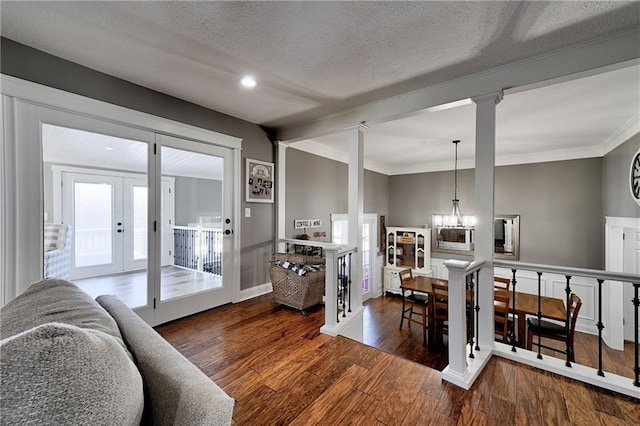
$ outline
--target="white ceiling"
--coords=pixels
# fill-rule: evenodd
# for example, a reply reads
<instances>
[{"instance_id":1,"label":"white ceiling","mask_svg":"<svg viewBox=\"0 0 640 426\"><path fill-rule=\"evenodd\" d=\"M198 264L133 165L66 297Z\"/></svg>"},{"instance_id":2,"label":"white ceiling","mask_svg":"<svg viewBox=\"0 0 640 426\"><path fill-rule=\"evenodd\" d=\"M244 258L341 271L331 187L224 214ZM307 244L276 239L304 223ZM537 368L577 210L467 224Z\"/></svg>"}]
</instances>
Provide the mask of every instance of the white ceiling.
<instances>
[{"instance_id":1,"label":"white ceiling","mask_svg":"<svg viewBox=\"0 0 640 426\"><path fill-rule=\"evenodd\" d=\"M632 28L640 26L640 2L579 1L563 2L455 2L451 1L331 2L21 2L1 1L1 32L2 36L117 77L273 129L313 120L403 93L405 93ZM528 92L507 95L498 108L498 158L506 164L522 161L522 156L546 160L551 153L561 159L597 154L636 117L640 109L637 95L640 75L636 67L608 77L604 75ZM472 159L473 107L468 105L372 126L366 137L365 158L372 168L388 173L410 170L419 163L428 169L440 169L452 155L451 139L462 139L461 159ZM311 150L342 147L336 135L301 144ZM253 91L242 90L237 83L242 74L253 74L259 82Z\"/></svg>"},{"instance_id":2,"label":"white ceiling","mask_svg":"<svg viewBox=\"0 0 640 426\"><path fill-rule=\"evenodd\" d=\"M148 169L148 143L54 125L42 124L43 160L47 162L92 168L123 171L146 174ZM176 176L219 180L223 179L223 158L167 147L162 147L161 153L162 171L163 176Z\"/></svg>"}]
</instances>

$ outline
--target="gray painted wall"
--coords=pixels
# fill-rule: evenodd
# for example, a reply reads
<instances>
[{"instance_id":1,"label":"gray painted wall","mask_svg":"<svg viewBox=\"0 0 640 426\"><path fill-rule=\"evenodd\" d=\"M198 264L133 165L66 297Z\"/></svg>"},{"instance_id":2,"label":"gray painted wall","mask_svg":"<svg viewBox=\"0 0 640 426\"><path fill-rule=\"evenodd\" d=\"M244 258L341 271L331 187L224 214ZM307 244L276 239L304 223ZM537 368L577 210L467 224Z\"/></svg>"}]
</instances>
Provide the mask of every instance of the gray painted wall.
<instances>
[{"instance_id":1,"label":"gray painted wall","mask_svg":"<svg viewBox=\"0 0 640 426\"><path fill-rule=\"evenodd\" d=\"M312 238L313 232L324 231L327 235L326 241L331 242L331 229L330 214L335 213L348 213L348 168L346 164L314 155L290 147L286 151L287 172L286 199L286 237L294 237L302 232L294 230L294 219L322 219L322 228L314 228L306 231ZM389 194L389 176L365 170L364 175L364 212L388 216Z\"/></svg>"},{"instance_id":2,"label":"gray painted wall","mask_svg":"<svg viewBox=\"0 0 640 426\"><path fill-rule=\"evenodd\" d=\"M184 177L175 177L175 225L185 226L189 223L197 222L198 216L210 216L221 215L222 195L222 182L217 180L213 180Z\"/></svg>"},{"instance_id":3,"label":"gray painted wall","mask_svg":"<svg viewBox=\"0 0 640 426\"><path fill-rule=\"evenodd\" d=\"M5 38L0 38L0 71L5 74L102 101L211 130L217 132L242 138L243 158L241 175L244 176L244 157L273 162L275 157L273 147L264 129L259 126L182 100L162 93L151 90L34 49ZM252 207L252 218L242 218L241 249L241 288L244 289L269 282L268 263L273 247L275 211L274 204L246 204L241 193L243 212L245 205Z\"/></svg>"},{"instance_id":4,"label":"gray painted wall","mask_svg":"<svg viewBox=\"0 0 640 426\"><path fill-rule=\"evenodd\" d=\"M640 217L640 208L635 202L632 197L629 186L630 172L630 165L633 156L640 147L640 133L632 138L609 153L603 159L603 196L602 200L603 204L604 216L625 217Z\"/></svg>"},{"instance_id":5,"label":"gray painted wall","mask_svg":"<svg viewBox=\"0 0 640 426\"><path fill-rule=\"evenodd\" d=\"M495 214L520 214L520 236L521 261L526 262L600 269L603 265L602 165L602 158L508 166L496 168ZM389 202L389 223L398 226L420 226L431 223L431 214L450 212L453 195L453 172L434 172L390 177ZM474 205L473 170L461 170L458 175L458 194L462 214L472 214ZM452 256L433 253L433 257L448 258Z\"/></svg>"}]
</instances>

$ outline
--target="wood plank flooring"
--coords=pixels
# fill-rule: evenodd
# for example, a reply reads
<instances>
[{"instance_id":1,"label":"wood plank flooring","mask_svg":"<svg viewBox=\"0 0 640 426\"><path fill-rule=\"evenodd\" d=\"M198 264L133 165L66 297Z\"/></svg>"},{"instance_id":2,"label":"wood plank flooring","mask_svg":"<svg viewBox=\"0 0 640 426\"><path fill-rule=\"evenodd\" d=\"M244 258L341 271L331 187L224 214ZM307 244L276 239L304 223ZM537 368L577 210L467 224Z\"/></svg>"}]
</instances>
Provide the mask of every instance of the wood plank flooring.
<instances>
[{"instance_id":1,"label":"wood plank flooring","mask_svg":"<svg viewBox=\"0 0 640 426\"><path fill-rule=\"evenodd\" d=\"M287 308L273 306L269 294L237 304L217 308L160 326L157 331L236 400L233 417L235 425L360 425L455 425L530 424L637 424L640 417L640 401L608 392L500 358L495 357L468 392L441 380L441 372L415 362L343 337L331 337L318 333L324 318L323 307L312 309L306 316ZM395 347L420 359L420 351L395 336L384 337L384 328L369 324L365 331L366 337L388 348ZM391 297L367 303L367 315L386 315L386 309L380 304L393 303ZM421 333L415 328L405 340L421 342ZM397 315L389 314L390 330L399 328ZM434 354L425 358L439 358Z\"/></svg>"},{"instance_id":2,"label":"wood plank flooring","mask_svg":"<svg viewBox=\"0 0 640 426\"><path fill-rule=\"evenodd\" d=\"M74 280L74 283L94 298L102 294L116 294L128 306L132 308L145 305L147 301L147 270L141 270L116 274ZM222 286L222 277L204 272L199 272L185 268L173 266L164 266L161 270L161 297L163 301Z\"/></svg>"}]
</instances>

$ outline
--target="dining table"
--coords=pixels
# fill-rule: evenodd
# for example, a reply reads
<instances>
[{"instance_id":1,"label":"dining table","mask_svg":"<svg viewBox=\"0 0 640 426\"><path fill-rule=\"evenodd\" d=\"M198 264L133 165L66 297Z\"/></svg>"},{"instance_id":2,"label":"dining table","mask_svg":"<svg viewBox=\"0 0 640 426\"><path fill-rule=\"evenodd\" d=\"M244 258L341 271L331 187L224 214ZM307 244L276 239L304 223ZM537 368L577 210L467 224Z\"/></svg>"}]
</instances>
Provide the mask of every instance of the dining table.
<instances>
[{"instance_id":1,"label":"dining table","mask_svg":"<svg viewBox=\"0 0 640 426\"><path fill-rule=\"evenodd\" d=\"M510 306L510 311L513 311L517 317L517 332L518 346L526 349L527 345L526 339L527 335L526 328L526 315L534 316L538 316L538 295L534 294L519 292L515 291L515 306L513 310ZM566 310L564 302L562 299L546 296L540 296L540 308L541 316L544 318L566 322ZM513 303L513 298L510 302Z\"/></svg>"},{"instance_id":2,"label":"dining table","mask_svg":"<svg viewBox=\"0 0 640 426\"><path fill-rule=\"evenodd\" d=\"M509 311L514 313L516 317L518 339L516 344L520 347L526 348L526 316L537 316L538 312L538 295L515 291L515 306L510 306ZM562 299L547 296L540 296L540 311L543 318L551 319L561 321L566 321L566 310L564 302ZM448 280L439 278L417 275L411 279L404 282L400 285L401 290L408 291L412 291L429 295L433 294L432 285L433 282L438 282L448 286ZM428 315L428 328L429 342L435 342L435 312L433 303L428 303L427 307ZM513 303L513 294L510 290L510 303Z\"/></svg>"}]
</instances>

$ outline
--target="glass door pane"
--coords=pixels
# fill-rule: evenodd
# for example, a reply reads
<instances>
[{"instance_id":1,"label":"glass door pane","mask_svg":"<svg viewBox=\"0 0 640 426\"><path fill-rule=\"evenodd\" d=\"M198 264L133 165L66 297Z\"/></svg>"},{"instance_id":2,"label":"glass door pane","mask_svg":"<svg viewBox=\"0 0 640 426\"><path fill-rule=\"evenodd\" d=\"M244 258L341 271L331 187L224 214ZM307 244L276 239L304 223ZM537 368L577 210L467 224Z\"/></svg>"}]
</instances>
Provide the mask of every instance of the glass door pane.
<instances>
[{"instance_id":1,"label":"glass door pane","mask_svg":"<svg viewBox=\"0 0 640 426\"><path fill-rule=\"evenodd\" d=\"M76 268L114 264L113 242L114 222L113 214L114 210L114 200L115 184L105 182L101 183L73 182L73 213L75 225L75 232L73 240L73 257Z\"/></svg>"},{"instance_id":2,"label":"glass door pane","mask_svg":"<svg viewBox=\"0 0 640 426\"><path fill-rule=\"evenodd\" d=\"M70 235L69 278L93 297L103 294L115 294L130 307L140 307L148 304L147 256L147 221L148 195L147 186L148 143L91 131L51 124L41 124L43 157L44 195L44 214L45 230L60 224L68 228ZM110 131L127 133L129 129L85 119L76 120L89 123L87 127ZM70 116L70 122L77 119Z\"/></svg>"},{"instance_id":3,"label":"glass door pane","mask_svg":"<svg viewBox=\"0 0 640 426\"><path fill-rule=\"evenodd\" d=\"M224 203L225 182L224 177L226 164L224 157L197 150L202 145L172 138L164 142L174 146L161 146L161 167L163 179L174 179L174 192L163 190L162 206L173 205L175 209L175 217L174 222L163 217L161 231L164 237L168 227L173 237L173 263L162 265L161 272L160 298L161 302L174 301L207 292L212 292L211 300L216 304L224 304L228 294L224 287L225 240ZM171 242L170 238L162 237L162 245ZM219 293L220 299L215 301Z\"/></svg>"}]
</instances>

